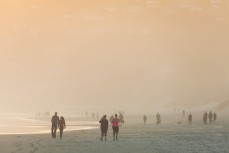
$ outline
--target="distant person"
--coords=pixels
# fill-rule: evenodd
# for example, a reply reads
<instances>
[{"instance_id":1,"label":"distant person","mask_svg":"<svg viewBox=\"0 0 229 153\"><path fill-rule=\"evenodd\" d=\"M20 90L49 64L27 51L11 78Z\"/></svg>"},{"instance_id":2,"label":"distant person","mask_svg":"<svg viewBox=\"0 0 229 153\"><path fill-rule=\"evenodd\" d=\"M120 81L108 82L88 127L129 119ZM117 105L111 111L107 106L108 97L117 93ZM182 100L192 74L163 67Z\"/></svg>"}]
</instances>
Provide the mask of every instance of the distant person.
<instances>
[{"instance_id":1,"label":"distant person","mask_svg":"<svg viewBox=\"0 0 229 153\"><path fill-rule=\"evenodd\" d=\"M147 116L145 114L143 117L144 125L145 125L147 120Z\"/></svg>"},{"instance_id":2,"label":"distant person","mask_svg":"<svg viewBox=\"0 0 229 153\"><path fill-rule=\"evenodd\" d=\"M59 121L58 125L60 132L60 137L62 140L63 133L63 129L67 128L66 127L65 120L63 116L61 116Z\"/></svg>"},{"instance_id":3,"label":"distant person","mask_svg":"<svg viewBox=\"0 0 229 153\"><path fill-rule=\"evenodd\" d=\"M203 118L203 123L206 124L207 124L207 120L208 116L207 112L205 112Z\"/></svg>"},{"instance_id":4,"label":"distant person","mask_svg":"<svg viewBox=\"0 0 229 153\"><path fill-rule=\"evenodd\" d=\"M96 118L99 118L99 113L97 111L96 116Z\"/></svg>"},{"instance_id":5,"label":"distant person","mask_svg":"<svg viewBox=\"0 0 229 153\"><path fill-rule=\"evenodd\" d=\"M183 110L182 113L182 117L185 117L185 110Z\"/></svg>"},{"instance_id":6,"label":"distant person","mask_svg":"<svg viewBox=\"0 0 229 153\"><path fill-rule=\"evenodd\" d=\"M156 124L160 124L161 122L161 117L159 113L157 113L156 118L157 119Z\"/></svg>"},{"instance_id":7,"label":"distant person","mask_svg":"<svg viewBox=\"0 0 229 153\"><path fill-rule=\"evenodd\" d=\"M109 119L111 125L112 127L112 122L114 118L114 116L112 114Z\"/></svg>"},{"instance_id":8,"label":"distant person","mask_svg":"<svg viewBox=\"0 0 229 153\"><path fill-rule=\"evenodd\" d=\"M217 119L217 115L214 111L213 117L214 123Z\"/></svg>"},{"instance_id":9,"label":"distant person","mask_svg":"<svg viewBox=\"0 0 229 153\"><path fill-rule=\"evenodd\" d=\"M115 114L115 118L113 118L112 122L113 136L113 140L117 139L116 140L118 139L119 127L119 119L117 114Z\"/></svg>"},{"instance_id":10,"label":"distant person","mask_svg":"<svg viewBox=\"0 0 229 153\"><path fill-rule=\"evenodd\" d=\"M105 137L105 141L106 141L108 126L108 120L106 119L106 115L104 115L99 122L101 124L100 129L101 127L101 142L103 139L103 135Z\"/></svg>"},{"instance_id":11,"label":"distant person","mask_svg":"<svg viewBox=\"0 0 229 153\"><path fill-rule=\"evenodd\" d=\"M59 120L59 116L58 118L57 113L56 111L55 114L52 118L51 120L52 124L51 132L52 134L52 138L56 138L56 132Z\"/></svg>"},{"instance_id":12,"label":"distant person","mask_svg":"<svg viewBox=\"0 0 229 153\"><path fill-rule=\"evenodd\" d=\"M208 116L210 123L211 124L213 119L213 115L211 111L210 112Z\"/></svg>"},{"instance_id":13,"label":"distant person","mask_svg":"<svg viewBox=\"0 0 229 153\"><path fill-rule=\"evenodd\" d=\"M188 124L191 125L192 123L192 114L190 113L188 117Z\"/></svg>"},{"instance_id":14,"label":"distant person","mask_svg":"<svg viewBox=\"0 0 229 153\"><path fill-rule=\"evenodd\" d=\"M122 113L119 115L120 124L122 124L120 125L124 124L124 117Z\"/></svg>"}]
</instances>

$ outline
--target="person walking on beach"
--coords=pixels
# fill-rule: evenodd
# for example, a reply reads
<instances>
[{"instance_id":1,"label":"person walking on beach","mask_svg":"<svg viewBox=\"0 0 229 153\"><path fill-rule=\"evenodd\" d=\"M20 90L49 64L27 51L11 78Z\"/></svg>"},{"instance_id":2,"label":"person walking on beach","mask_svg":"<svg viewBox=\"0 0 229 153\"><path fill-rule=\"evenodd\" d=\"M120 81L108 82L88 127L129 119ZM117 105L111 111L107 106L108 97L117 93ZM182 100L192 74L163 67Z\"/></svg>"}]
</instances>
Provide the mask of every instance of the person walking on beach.
<instances>
[{"instance_id":1,"label":"person walking on beach","mask_svg":"<svg viewBox=\"0 0 229 153\"><path fill-rule=\"evenodd\" d=\"M192 117L191 112L188 117L188 124L191 125L192 123Z\"/></svg>"},{"instance_id":2,"label":"person walking on beach","mask_svg":"<svg viewBox=\"0 0 229 153\"><path fill-rule=\"evenodd\" d=\"M120 127L123 123L124 125L124 117L122 113L120 113L119 117L120 123Z\"/></svg>"},{"instance_id":3,"label":"person walking on beach","mask_svg":"<svg viewBox=\"0 0 229 153\"><path fill-rule=\"evenodd\" d=\"M217 120L217 116L215 112L214 111L213 118L214 122Z\"/></svg>"},{"instance_id":4,"label":"person walking on beach","mask_svg":"<svg viewBox=\"0 0 229 153\"><path fill-rule=\"evenodd\" d=\"M207 124L207 120L208 116L207 112L205 112L203 118L203 123L206 124Z\"/></svg>"},{"instance_id":5,"label":"person walking on beach","mask_svg":"<svg viewBox=\"0 0 229 153\"><path fill-rule=\"evenodd\" d=\"M114 118L113 114L112 116L110 116L109 120L112 127L112 122Z\"/></svg>"},{"instance_id":6,"label":"person walking on beach","mask_svg":"<svg viewBox=\"0 0 229 153\"><path fill-rule=\"evenodd\" d=\"M116 140L118 139L119 127L119 119L117 114L115 114L115 117L112 121L113 137L113 140L117 139Z\"/></svg>"},{"instance_id":7,"label":"person walking on beach","mask_svg":"<svg viewBox=\"0 0 229 153\"><path fill-rule=\"evenodd\" d=\"M210 112L208 116L210 123L211 124L212 123L213 115L211 111Z\"/></svg>"},{"instance_id":8,"label":"person walking on beach","mask_svg":"<svg viewBox=\"0 0 229 153\"><path fill-rule=\"evenodd\" d=\"M182 117L185 117L185 110L183 110L182 113Z\"/></svg>"},{"instance_id":9,"label":"person walking on beach","mask_svg":"<svg viewBox=\"0 0 229 153\"><path fill-rule=\"evenodd\" d=\"M143 116L144 126L146 123L147 119L146 115Z\"/></svg>"},{"instance_id":10,"label":"person walking on beach","mask_svg":"<svg viewBox=\"0 0 229 153\"><path fill-rule=\"evenodd\" d=\"M161 117L159 113L157 113L156 117L157 121L156 124L160 124L161 122Z\"/></svg>"},{"instance_id":11,"label":"person walking on beach","mask_svg":"<svg viewBox=\"0 0 229 153\"><path fill-rule=\"evenodd\" d=\"M58 121L58 125L60 132L60 137L62 140L63 133L63 129L67 128L66 127L65 120L63 116L61 116L59 122Z\"/></svg>"},{"instance_id":12,"label":"person walking on beach","mask_svg":"<svg viewBox=\"0 0 229 153\"><path fill-rule=\"evenodd\" d=\"M108 126L108 120L106 119L106 115L104 115L99 122L101 124L100 129L101 127L101 142L103 139L103 135L105 137L105 141L106 141Z\"/></svg>"},{"instance_id":13,"label":"person walking on beach","mask_svg":"<svg viewBox=\"0 0 229 153\"><path fill-rule=\"evenodd\" d=\"M51 130L52 138L56 138L56 132L59 120L59 116L58 118L57 113L56 111L54 116L53 114L52 120L51 118L52 126Z\"/></svg>"}]
</instances>

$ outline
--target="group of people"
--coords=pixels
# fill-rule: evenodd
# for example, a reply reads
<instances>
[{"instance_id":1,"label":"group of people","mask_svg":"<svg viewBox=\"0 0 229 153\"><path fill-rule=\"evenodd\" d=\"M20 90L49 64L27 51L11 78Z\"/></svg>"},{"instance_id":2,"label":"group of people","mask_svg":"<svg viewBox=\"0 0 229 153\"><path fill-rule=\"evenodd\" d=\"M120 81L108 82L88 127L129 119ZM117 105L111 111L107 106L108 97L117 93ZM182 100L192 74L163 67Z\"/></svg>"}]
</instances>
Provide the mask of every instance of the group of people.
<instances>
[{"instance_id":1,"label":"group of people","mask_svg":"<svg viewBox=\"0 0 229 153\"><path fill-rule=\"evenodd\" d=\"M56 138L56 132L59 127L60 133L60 137L62 140L63 133L63 129L66 128L65 120L63 116L60 117L60 119L57 115L57 112L54 113L56 114L52 117L51 121L52 125L51 130L52 138Z\"/></svg>"},{"instance_id":2,"label":"group of people","mask_svg":"<svg viewBox=\"0 0 229 153\"><path fill-rule=\"evenodd\" d=\"M212 121L216 121L217 117L216 113L214 111L214 115L210 110L209 114L206 112L204 113L203 118L203 123L206 124L207 124L207 123L208 118L211 125ZM192 115L191 112L188 116L188 122L190 126L192 123Z\"/></svg>"},{"instance_id":3,"label":"group of people","mask_svg":"<svg viewBox=\"0 0 229 153\"><path fill-rule=\"evenodd\" d=\"M63 131L66 127L65 120L63 116L60 117L60 119L57 115L57 112L56 111L54 116L53 114L51 121L52 125L51 130L52 138L56 138L56 132L59 127L60 134L60 138L62 139L63 133ZM123 124L124 122L124 118L122 114L121 116L120 114L119 119L117 114L116 113L114 117L113 114L110 118L111 126L112 124L113 134L113 140L118 140L119 127L119 123ZM104 115L99 122L101 125L101 141L102 141L104 137L106 142L108 128L109 124L108 120L106 119L106 115Z\"/></svg>"},{"instance_id":4,"label":"group of people","mask_svg":"<svg viewBox=\"0 0 229 153\"><path fill-rule=\"evenodd\" d=\"M123 114L119 114L119 119L120 127L123 123L124 125L124 118ZM111 126L114 118L114 115L111 115L110 120L109 118L110 124Z\"/></svg>"},{"instance_id":5,"label":"group of people","mask_svg":"<svg viewBox=\"0 0 229 153\"><path fill-rule=\"evenodd\" d=\"M207 123L208 118L209 120L210 125L214 120L215 122L217 118L217 114L214 112L213 114L210 110L209 115L206 111L204 114L203 119L204 124L208 124ZM158 112L156 115L156 124L160 124L161 122L161 116ZM188 124L191 125L192 123L192 116L191 112L188 116ZM147 118L146 114L145 116L144 114L143 119L144 124L146 124ZM186 116L185 115L185 111L182 112L182 117ZM183 121L179 121L178 124L179 124Z\"/></svg>"},{"instance_id":6,"label":"group of people","mask_svg":"<svg viewBox=\"0 0 229 153\"><path fill-rule=\"evenodd\" d=\"M161 122L161 116L158 112L156 115L156 124L160 124ZM145 114L143 117L144 126L145 125L147 120L147 116Z\"/></svg>"},{"instance_id":7,"label":"group of people","mask_svg":"<svg viewBox=\"0 0 229 153\"><path fill-rule=\"evenodd\" d=\"M101 132L101 141L102 141L104 137L105 141L107 140L107 134L109 123L110 120L110 125L112 126L113 132L113 140L117 140L118 139L119 127L122 124L124 124L124 118L122 114L119 114L119 118L117 114L113 115L115 116L112 115L109 120L108 122L107 117L108 116L104 115L99 122L101 125L100 124ZM59 127L60 133L60 138L62 138L63 134L63 129L66 128L65 120L63 116L60 117L60 119L57 115L57 112L55 112L55 114L52 118L51 120L52 124L51 132L52 136L52 138L56 138L56 132ZM208 118L211 125L212 121L216 121L217 117L216 113L214 111L214 115L210 110L209 115L206 111L203 116L203 120L204 124L208 124L207 123ZM158 112L156 115L156 124L160 124L161 122L161 116ZM191 112L188 116L188 124L191 125L192 123L192 116ZM144 124L146 124L147 118L146 114L145 116L144 114L143 119Z\"/></svg>"},{"instance_id":8,"label":"group of people","mask_svg":"<svg viewBox=\"0 0 229 153\"><path fill-rule=\"evenodd\" d=\"M209 114L206 112L204 113L203 118L203 123L206 124L207 124L207 120L209 119L209 122L211 125L212 121L216 121L217 117L216 113L214 111L214 115L210 110Z\"/></svg>"},{"instance_id":9,"label":"group of people","mask_svg":"<svg viewBox=\"0 0 229 153\"><path fill-rule=\"evenodd\" d=\"M118 140L119 127L120 119L116 113L114 117L113 114L110 118L111 126L112 124L113 134L113 140ZM104 115L99 122L101 125L100 124L101 132L101 141L102 141L104 137L106 142L107 138L106 140L107 137L107 134L109 123L106 117L106 115Z\"/></svg>"}]
</instances>

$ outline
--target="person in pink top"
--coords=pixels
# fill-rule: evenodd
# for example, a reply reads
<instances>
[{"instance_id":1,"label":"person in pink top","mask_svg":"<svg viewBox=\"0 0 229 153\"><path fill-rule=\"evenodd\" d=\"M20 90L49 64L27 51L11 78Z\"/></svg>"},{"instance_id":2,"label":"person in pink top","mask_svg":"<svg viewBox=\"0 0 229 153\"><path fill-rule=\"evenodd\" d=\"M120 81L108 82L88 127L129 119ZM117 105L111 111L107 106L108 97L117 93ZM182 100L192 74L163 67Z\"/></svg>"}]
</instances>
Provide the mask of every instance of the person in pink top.
<instances>
[{"instance_id":1,"label":"person in pink top","mask_svg":"<svg viewBox=\"0 0 229 153\"><path fill-rule=\"evenodd\" d=\"M114 141L116 137L116 141L118 139L119 125L119 119L117 114L115 114L115 117L112 121L113 137L113 139Z\"/></svg>"}]
</instances>

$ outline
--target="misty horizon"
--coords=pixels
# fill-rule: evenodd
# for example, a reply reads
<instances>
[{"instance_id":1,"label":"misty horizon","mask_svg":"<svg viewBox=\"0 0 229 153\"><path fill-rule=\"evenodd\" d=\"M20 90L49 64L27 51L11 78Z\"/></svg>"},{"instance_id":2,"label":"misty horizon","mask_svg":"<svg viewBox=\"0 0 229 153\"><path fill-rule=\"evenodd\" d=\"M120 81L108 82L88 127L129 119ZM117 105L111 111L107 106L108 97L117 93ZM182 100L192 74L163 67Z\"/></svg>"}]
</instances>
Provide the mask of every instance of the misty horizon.
<instances>
[{"instance_id":1,"label":"misty horizon","mask_svg":"<svg viewBox=\"0 0 229 153\"><path fill-rule=\"evenodd\" d=\"M229 72L228 65L229 33L228 0L221 3L216 3L190 1L190 3L173 1L168 4L161 1L153 2L149 0L144 3L129 1L125 3L109 1L100 1L96 2L88 1L83 2L71 1L64 3L60 1L22 1L18 2L14 0L10 1L2 0L0 4L0 77L0 103L4 106L3 113L28 113L47 111L56 112L100 112L124 110L130 113L153 112L175 108L186 109L195 109L203 106L203 111L212 103L216 105L213 109L223 110L228 108L229 90Z\"/></svg>"}]
</instances>

